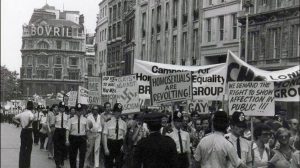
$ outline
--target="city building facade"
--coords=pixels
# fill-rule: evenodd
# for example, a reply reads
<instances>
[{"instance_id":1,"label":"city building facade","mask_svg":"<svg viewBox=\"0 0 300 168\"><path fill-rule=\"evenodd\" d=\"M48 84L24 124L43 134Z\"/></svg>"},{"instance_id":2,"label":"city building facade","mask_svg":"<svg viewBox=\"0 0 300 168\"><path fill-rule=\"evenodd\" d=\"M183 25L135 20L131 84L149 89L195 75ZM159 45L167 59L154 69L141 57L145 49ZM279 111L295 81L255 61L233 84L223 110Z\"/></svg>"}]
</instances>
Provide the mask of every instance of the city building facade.
<instances>
[{"instance_id":1,"label":"city building facade","mask_svg":"<svg viewBox=\"0 0 300 168\"><path fill-rule=\"evenodd\" d=\"M95 35L92 33L87 33L86 36L86 42L85 63L86 67L85 67L87 75L88 76L98 76L97 72L96 74L97 62L95 62L96 58L95 57Z\"/></svg>"},{"instance_id":2,"label":"city building facade","mask_svg":"<svg viewBox=\"0 0 300 168\"><path fill-rule=\"evenodd\" d=\"M123 42L122 40L124 35L124 27L122 14L123 12L123 5L122 0L108 0L108 30L107 51L107 56L106 65L107 63L106 71L106 75L111 76L121 76L125 74L125 63L123 55L123 50L122 46Z\"/></svg>"},{"instance_id":3,"label":"city building facade","mask_svg":"<svg viewBox=\"0 0 300 168\"><path fill-rule=\"evenodd\" d=\"M96 66L96 74L99 76L104 76L108 73L106 73L107 69L107 50L108 30L108 0L102 0L99 4L99 12L97 16L97 26L95 30L96 31L95 38L96 60L95 58Z\"/></svg>"},{"instance_id":4,"label":"city building facade","mask_svg":"<svg viewBox=\"0 0 300 168\"><path fill-rule=\"evenodd\" d=\"M35 9L28 24L23 26L22 46L21 50L22 56L22 64L20 72L20 79L23 91L25 96L37 94L41 96L46 96L47 94L56 93L63 91L77 90L79 85L83 84L87 73L85 53L86 53L86 37L83 24L84 22L84 17L77 11L65 11L61 12L54 7L47 4L40 9Z\"/></svg>"}]
</instances>

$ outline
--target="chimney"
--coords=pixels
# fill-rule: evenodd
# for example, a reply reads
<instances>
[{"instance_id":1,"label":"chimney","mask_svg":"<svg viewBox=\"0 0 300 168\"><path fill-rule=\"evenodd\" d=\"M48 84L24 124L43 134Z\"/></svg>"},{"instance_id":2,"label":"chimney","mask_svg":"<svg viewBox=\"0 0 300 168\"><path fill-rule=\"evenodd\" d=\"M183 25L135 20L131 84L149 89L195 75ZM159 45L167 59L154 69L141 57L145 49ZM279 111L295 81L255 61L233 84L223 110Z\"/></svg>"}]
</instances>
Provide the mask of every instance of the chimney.
<instances>
[{"instance_id":1,"label":"chimney","mask_svg":"<svg viewBox=\"0 0 300 168\"><path fill-rule=\"evenodd\" d=\"M82 25L84 24L84 15L82 13L79 17L79 24Z\"/></svg>"}]
</instances>

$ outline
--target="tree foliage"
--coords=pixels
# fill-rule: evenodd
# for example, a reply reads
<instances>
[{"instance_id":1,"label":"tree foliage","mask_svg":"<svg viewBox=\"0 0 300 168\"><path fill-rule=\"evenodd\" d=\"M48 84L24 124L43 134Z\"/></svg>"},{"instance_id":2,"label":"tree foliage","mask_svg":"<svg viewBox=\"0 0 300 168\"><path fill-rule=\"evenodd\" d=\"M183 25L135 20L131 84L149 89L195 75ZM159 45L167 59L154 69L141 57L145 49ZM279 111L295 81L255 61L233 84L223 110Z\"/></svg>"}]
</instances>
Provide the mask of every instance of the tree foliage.
<instances>
[{"instance_id":1,"label":"tree foliage","mask_svg":"<svg viewBox=\"0 0 300 168\"><path fill-rule=\"evenodd\" d=\"M12 71L8 70L5 66L1 66L1 101L7 101L15 99L20 99L22 95L22 93L20 87L20 83L18 78L18 74L16 71Z\"/></svg>"}]
</instances>

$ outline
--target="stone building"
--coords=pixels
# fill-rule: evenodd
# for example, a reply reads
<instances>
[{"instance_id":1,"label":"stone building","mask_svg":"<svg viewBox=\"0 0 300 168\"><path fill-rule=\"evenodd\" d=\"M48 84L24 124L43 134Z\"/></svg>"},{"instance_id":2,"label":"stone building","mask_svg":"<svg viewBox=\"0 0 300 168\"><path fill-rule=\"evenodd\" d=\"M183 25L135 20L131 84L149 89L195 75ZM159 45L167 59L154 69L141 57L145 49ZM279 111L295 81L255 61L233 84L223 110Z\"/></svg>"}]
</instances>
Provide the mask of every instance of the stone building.
<instances>
[{"instance_id":1,"label":"stone building","mask_svg":"<svg viewBox=\"0 0 300 168\"><path fill-rule=\"evenodd\" d=\"M40 9L35 9L28 24L23 26L22 46L21 51L22 55L21 80L22 88L24 92L24 96L29 95L37 94L41 96L62 91L77 90L78 86L84 84L84 79L87 74L86 61L85 55L86 51L86 36L84 30L84 19L83 15L80 15L79 11L65 11L61 12L54 7L47 4Z\"/></svg>"},{"instance_id":2,"label":"stone building","mask_svg":"<svg viewBox=\"0 0 300 168\"><path fill-rule=\"evenodd\" d=\"M246 31L246 14L248 13L249 22L248 35L248 41L247 62L259 68L269 70L279 70L298 65L300 60L300 30L299 26L300 22L299 19L300 15L299 8L300 3L299 0L271 0L273 1L266 0L254 1L244 0L244 9L239 14L239 21L242 25L241 27L242 31L241 42L241 56L244 60L246 53L245 49Z\"/></svg>"},{"instance_id":3,"label":"stone building","mask_svg":"<svg viewBox=\"0 0 300 168\"><path fill-rule=\"evenodd\" d=\"M85 67L87 75L88 76L98 76L97 72L96 74L97 62L95 62L95 38L94 34L90 33L91 34L87 33L86 36L86 44L85 63L86 67Z\"/></svg>"},{"instance_id":4,"label":"stone building","mask_svg":"<svg viewBox=\"0 0 300 168\"><path fill-rule=\"evenodd\" d=\"M99 8L99 12L97 16L97 22L95 38L96 57L95 62L96 60L96 74L99 75L105 76L107 73L106 74L107 68L107 50L108 30L108 0L103 0L98 4Z\"/></svg>"}]
</instances>

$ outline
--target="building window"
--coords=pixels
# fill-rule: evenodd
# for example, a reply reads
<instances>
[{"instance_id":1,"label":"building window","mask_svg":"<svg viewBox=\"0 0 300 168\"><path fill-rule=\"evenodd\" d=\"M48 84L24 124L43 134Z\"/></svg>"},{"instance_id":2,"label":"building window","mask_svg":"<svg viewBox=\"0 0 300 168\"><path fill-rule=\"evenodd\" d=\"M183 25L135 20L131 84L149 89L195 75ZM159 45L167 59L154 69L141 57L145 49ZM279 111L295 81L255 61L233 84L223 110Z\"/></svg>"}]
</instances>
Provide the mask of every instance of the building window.
<instances>
[{"instance_id":1,"label":"building window","mask_svg":"<svg viewBox=\"0 0 300 168\"><path fill-rule=\"evenodd\" d=\"M121 2L119 2L118 5L118 18L121 18Z\"/></svg>"},{"instance_id":2,"label":"building window","mask_svg":"<svg viewBox=\"0 0 300 168\"><path fill-rule=\"evenodd\" d=\"M114 5L113 8L113 21L116 21L117 17L117 5Z\"/></svg>"},{"instance_id":3,"label":"building window","mask_svg":"<svg viewBox=\"0 0 300 168\"><path fill-rule=\"evenodd\" d=\"M271 59L272 59L280 58L280 50L281 34L281 28L274 28L269 30L270 34L270 42L271 44L270 49L270 53Z\"/></svg>"},{"instance_id":4,"label":"building window","mask_svg":"<svg viewBox=\"0 0 300 168\"><path fill-rule=\"evenodd\" d=\"M33 65L33 60L32 56L28 56L27 59L28 59L27 64L28 65Z\"/></svg>"},{"instance_id":5,"label":"building window","mask_svg":"<svg viewBox=\"0 0 300 168\"><path fill-rule=\"evenodd\" d=\"M176 19L177 18L178 12L178 0L174 0L173 5L173 15Z\"/></svg>"},{"instance_id":6,"label":"building window","mask_svg":"<svg viewBox=\"0 0 300 168\"><path fill-rule=\"evenodd\" d=\"M160 4L157 8L157 20L156 18L157 24L157 32L160 33L161 27L160 23L161 25L161 8Z\"/></svg>"},{"instance_id":7,"label":"building window","mask_svg":"<svg viewBox=\"0 0 300 168\"><path fill-rule=\"evenodd\" d=\"M165 44L164 48L165 46L165 51L164 49L165 53L163 56L164 60L164 63L168 63L167 60L167 59L169 56L169 42L168 33L166 33Z\"/></svg>"},{"instance_id":8,"label":"building window","mask_svg":"<svg viewBox=\"0 0 300 168\"><path fill-rule=\"evenodd\" d=\"M209 18L205 21L207 22L207 42L211 42L211 18Z\"/></svg>"},{"instance_id":9,"label":"building window","mask_svg":"<svg viewBox=\"0 0 300 168\"><path fill-rule=\"evenodd\" d=\"M219 39L220 41L224 40L224 16L219 16Z\"/></svg>"},{"instance_id":10,"label":"building window","mask_svg":"<svg viewBox=\"0 0 300 168\"><path fill-rule=\"evenodd\" d=\"M93 68L92 64L88 64L88 70L87 68L88 74L88 76L93 76L92 73Z\"/></svg>"},{"instance_id":11,"label":"building window","mask_svg":"<svg viewBox=\"0 0 300 168\"><path fill-rule=\"evenodd\" d=\"M299 57L300 55L300 26L299 24L297 25L292 25L291 36L291 47L292 49L291 53L293 53L288 55L291 55L293 57Z\"/></svg>"},{"instance_id":12,"label":"building window","mask_svg":"<svg viewBox=\"0 0 300 168\"><path fill-rule=\"evenodd\" d=\"M182 58L184 58L185 59L188 55L187 51L188 53L188 49L187 38L187 34L185 31L183 34L183 43Z\"/></svg>"},{"instance_id":13,"label":"building window","mask_svg":"<svg viewBox=\"0 0 300 168\"><path fill-rule=\"evenodd\" d=\"M78 80L79 78L79 73L75 71L69 71L69 79L72 80Z\"/></svg>"},{"instance_id":14,"label":"building window","mask_svg":"<svg viewBox=\"0 0 300 168\"><path fill-rule=\"evenodd\" d=\"M266 6L267 4L267 0L263 0L261 1L263 6Z\"/></svg>"},{"instance_id":15,"label":"building window","mask_svg":"<svg viewBox=\"0 0 300 168\"><path fill-rule=\"evenodd\" d=\"M258 56L259 52L258 51L259 47L257 46L259 46L259 42L258 40L259 36L258 32L250 32L249 35L249 40L248 55L248 61L251 61L258 60Z\"/></svg>"},{"instance_id":16,"label":"building window","mask_svg":"<svg viewBox=\"0 0 300 168\"><path fill-rule=\"evenodd\" d=\"M78 58L72 57L70 57L69 60L70 65L73 66L77 66L78 64Z\"/></svg>"},{"instance_id":17,"label":"building window","mask_svg":"<svg viewBox=\"0 0 300 168\"><path fill-rule=\"evenodd\" d=\"M198 47L199 43L198 38L198 29L194 29L193 40L193 56L194 58L198 58Z\"/></svg>"},{"instance_id":18,"label":"building window","mask_svg":"<svg viewBox=\"0 0 300 168\"><path fill-rule=\"evenodd\" d=\"M39 64L48 65L48 57L46 56L40 56L38 57L37 58L37 63Z\"/></svg>"},{"instance_id":19,"label":"building window","mask_svg":"<svg viewBox=\"0 0 300 168\"><path fill-rule=\"evenodd\" d=\"M165 12L166 20L168 22L170 14L169 3L170 2L166 2L166 12L165 10L166 14Z\"/></svg>"},{"instance_id":20,"label":"building window","mask_svg":"<svg viewBox=\"0 0 300 168\"><path fill-rule=\"evenodd\" d=\"M37 78L44 79L46 79L48 75L48 70L37 70Z\"/></svg>"},{"instance_id":21,"label":"building window","mask_svg":"<svg viewBox=\"0 0 300 168\"><path fill-rule=\"evenodd\" d=\"M79 42L75 42L71 41L69 43L69 49L74 51L78 51L79 49Z\"/></svg>"},{"instance_id":22,"label":"building window","mask_svg":"<svg viewBox=\"0 0 300 168\"><path fill-rule=\"evenodd\" d=\"M142 37L144 38L146 35L146 13L145 11L142 15Z\"/></svg>"},{"instance_id":23,"label":"building window","mask_svg":"<svg viewBox=\"0 0 300 168\"><path fill-rule=\"evenodd\" d=\"M233 39L237 39L237 14L235 13L236 14L232 14L232 37Z\"/></svg>"},{"instance_id":24,"label":"building window","mask_svg":"<svg viewBox=\"0 0 300 168\"><path fill-rule=\"evenodd\" d=\"M62 71L60 69L56 69L55 71L54 78L57 79L61 79L62 77Z\"/></svg>"},{"instance_id":25,"label":"building window","mask_svg":"<svg viewBox=\"0 0 300 168\"><path fill-rule=\"evenodd\" d=\"M188 0L183 0L182 5L183 5L182 8L182 12L185 16L185 13L187 15L188 6L187 1Z\"/></svg>"},{"instance_id":26,"label":"building window","mask_svg":"<svg viewBox=\"0 0 300 168\"><path fill-rule=\"evenodd\" d=\"M48 49L49 48L49 44L43 41L42 41L40 42L39 42L37 46L38 46L38 49Z\"/></svg>"},{"instance_id":27,"label":"building window","mask_svg":"<svg viewBox=\"0 0 300 168\"><path fill-rule=\"evenodd\" d=\"M116 37L116 24L113 25L113 31L112 29L113 33L112 31L113 37L111 38L115 39Z\"/></svg>"},{"instance_id":28,"label":"building window","mask_svg":"<svg viewBox=\"0 0 300 168\"><path fill-rule=\"evenodd\" d=\"M145 60L144 59L146 55L146 49L145 44L142 44L141 58L141 60Z\"/></svg>"},{"instance_id":29,"label":"building window","mask_svg":"<svg viewBox=\"0 0 300 168\"><path fill-rule=\"evenodd\" d=\"M172 57L172 61L176 62L177 54L177 36L173 36L173 43L172 41L173 45L172 43L173 48Z\"/></svg>"},{"instance_id":30,"label":"building window","mask_svg":"<svg viewBox=\"0 0 300 168\"><path fill-rule=\"evenodd\" d=\"M157 40L157 48L156 46L157 50L155 58L155 62L158 62L161 56L161 49L160 40Z\"/></svg>"},{"instance_id":31,"label":"building window","mask_svg":"<svg viewBox=\"0 0 300 168\"><path fill-rule=\"evenodd\" d=\"M27 78L32 78L32 69L30 68L31 69L27 69Z\"/></svg>"},{"instance_id":32,"label":"building window","mask_svg":"<svg viewBox=\"0 0 300 168\"><path fill-rule=\"evenodd\" d=\"M185 61L186 63L185 59L181 59L181 65L185 65Z\"/></svg>"},{"instance_id":33,"label":"building window","mask_svg":"<svg viewBox=\"0 0 300 168\"><path fill-rule=\"evenodd\" d=\"M109 17L110 23L111 23L113 19L112 16L112 8L109 8Z\"/></svg>"},{"instance_id":34,"label":"building window","mask_svg":"<svg viewBox=\"0 0 300 168\"><path fill-rule=\"evenodd\" d=\"M60 64L58 65L62 64L62 62L61 57L57 56L56 59L55 65L56 64Z\"/></svg>"},{"instance_id":35,"label":"building window","mask_svg":"<svg viewBox=\"0 0 300 168\"><path fill-rule=\"evenodd\" d=\"M199 0L193 0L193 11L194 21L199 19Z\"/></svg>"},{"instance_id":36,"label":"building window","mask_svg":"<svg viewBox=\"0 0 300 168\"><path fill-rule=\"evenodd\" d=\"M155 18L154 9L152 9L151 14L151 23L152 27L151 25L152 30L151 28L151 34L154 34L154 30L155 24L154 26L155 22Z\"/></svg>"},{"instance_id":37,"label":"building window","mask_svg":"<svg viewBox=\"0 0 300 168\"><path fill-rule=\"evenodd\" d=\"M109 28L109 39L107 40L111 40L112 38L112 34L111 25Z\"/></svg>"},{"instance_id":38,"label":"building window","mask_svg":"<svg viewBox=\"0 0 300 168\"><path fill-rule=\"evenodd\" d=\"M62 41L58 40L57 39L56 44L57 49L60 49L58 50L62 49Z\"/></svg>"},{"instance_id":39,"label":"building window","mask_svg":"<svg viewBox=\"0 0 300 168\"><path fill-rule=\"evenodd\" d=\"M214 5L212 3L212 0L208 0L208 4L210 5Z\"/></svg>"}]
</instances>

